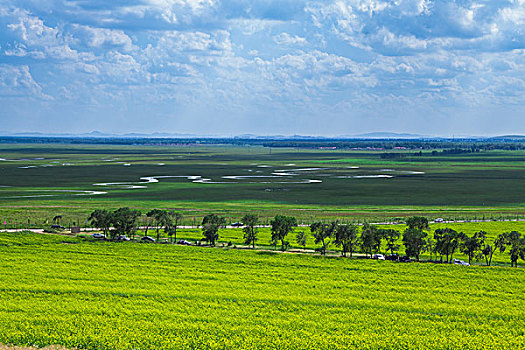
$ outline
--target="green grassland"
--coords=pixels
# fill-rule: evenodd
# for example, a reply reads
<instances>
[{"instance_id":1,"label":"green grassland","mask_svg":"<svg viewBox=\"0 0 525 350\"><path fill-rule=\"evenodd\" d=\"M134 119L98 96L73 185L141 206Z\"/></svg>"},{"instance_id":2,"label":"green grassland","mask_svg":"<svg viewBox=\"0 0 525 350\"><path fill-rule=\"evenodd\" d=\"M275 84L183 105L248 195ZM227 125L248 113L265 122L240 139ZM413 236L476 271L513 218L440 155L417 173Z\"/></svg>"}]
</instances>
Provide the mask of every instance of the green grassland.
<instances>
[{"instance_id":1,"label":"green grassland","mask_svg":"<svg viewBox=\"0 0 525 350\"><path fill-rule=\"evenodd\" d=\"M381 151L301 149L282 148L274 149L257 146L140 146L39 144L2 144L0 150L0 184L0 217L16 227L40 225L57 214L63 215L68 223L81 223L94 208L115 209L126 205L146 211L154 207L175 209L185 212L188 222L212 210L235 220L247 212L255 212L266 218L282 212L307 220L314 218L383 219L419 214L431 217L461 218L466 217L509 218L524 215L525 175L525 151L490 151L475 153L432 156L427 150L422 156L409 156L399 160L381 160ZM148 176L181 176L158 179L157 183L146 183L139 178ZM210 180L206 183L199 183L182 176L199 176ZM295 173L290 176L274 176L277 171ZM96 195L80 191L99 191L108 193ZM225 179L224 176L246 176L241 179ZM130 189L121 183L144 187ZM105 186L95 184L112 183Z\"/></svg>"},{"instance_id":2,"label":"green grassland","mask_svg":"<svg viewBox=\"0 0 525 350\"><path fill-rule=\"evenodd\" d=\"M524 269L424 264L406 264L357 259L345 259L293 254L283 254L218 248L149 244L98 242L54 235L14 234L0 233L0 343L43 346L53 344L84 349L425 349L520 349L525 342L523 311L525 307Z\"/></svg>"}]
</instances>

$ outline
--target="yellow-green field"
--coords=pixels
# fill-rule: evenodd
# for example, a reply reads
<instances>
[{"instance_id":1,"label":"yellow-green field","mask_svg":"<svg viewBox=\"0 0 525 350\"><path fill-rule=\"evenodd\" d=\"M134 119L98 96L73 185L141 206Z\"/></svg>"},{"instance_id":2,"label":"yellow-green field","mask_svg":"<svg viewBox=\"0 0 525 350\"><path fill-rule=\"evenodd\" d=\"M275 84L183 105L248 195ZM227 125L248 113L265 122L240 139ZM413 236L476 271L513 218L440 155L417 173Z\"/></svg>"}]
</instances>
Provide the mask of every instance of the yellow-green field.
<instances>
[{"instance_id":1,"label":"yellow-green field","mask_svg":"<svg viewBox=\"0 0 525 350\"><path fill-rule=\"evenodd\" d=\"M427 234L432 237L435 229L448 227L471 236L481 230L488 232L486 243L491 245L499 234L512 231L525 232L525 190L525 151L490 150L465 154L432 154L430 150L396 160L381 158L382 151L335 150L224 146L143 146L48 144L3 144L0 153L0 229L49 228L53 224L70 225L90 226L86 219L93 210L129 207L142 211L138 225L147 223L146 213L155 207L183 213L182 225L194 227L179 228L176 238L197 242L204 239L199 225L204 215L215 213L226 217L226 223L238 222L247 212L259 215L261 224L267 224L277 214L295 216L301 225L286 237L291 246L287 254L270 245L270 228L260 227L255 249L246 248L241 228L220 229L217 247L101 241L93 239L89 230L77 236L62 234L0 233L0 344L9 350L49 346L92 350L201 349L521 349L525 343L525 289L524 260L511 269L508 251L495 253L491 268L478 259L470 266L423 263L402 263L364 259L358 248L353 258L340 258L340 248L330 244L328 256L320 256L307 226L316 221L361 224L365 221L399 223L382 227L405 231L404 218L414 215L458 221L478 219L485 222L462 222L431 224ZM298 245L294 236L304 230L308 235L305 248ZM458 249L453 258L468 260ZM424 251L422 261L437 258ZM155 228L149 227L148 235L156 237ZM143 229L137 230L136 238L146 234ZM399 242L401 255L405 251L400 237ZM168 237L160 230L161 242Z\"/></svg>"},{"instance_id":2,"label":"yellow-green field","mask_svg":"<svg viewBox=\"0 0 525 350\"><path fill-rule=\"evenodd\" d=\"M367 260L323 258L305 255L279 254L200 247L127 243L100 243L51 235L34 237L30 234L2 234L0 253L0 320L0 343L42 346L52 344L89 349L266 349L270 348L287 349L519 349L525 341L523 311L525 307L524 270L499 267L473 267L425 264L405 264Z\"/></svg>"}]
</instances>

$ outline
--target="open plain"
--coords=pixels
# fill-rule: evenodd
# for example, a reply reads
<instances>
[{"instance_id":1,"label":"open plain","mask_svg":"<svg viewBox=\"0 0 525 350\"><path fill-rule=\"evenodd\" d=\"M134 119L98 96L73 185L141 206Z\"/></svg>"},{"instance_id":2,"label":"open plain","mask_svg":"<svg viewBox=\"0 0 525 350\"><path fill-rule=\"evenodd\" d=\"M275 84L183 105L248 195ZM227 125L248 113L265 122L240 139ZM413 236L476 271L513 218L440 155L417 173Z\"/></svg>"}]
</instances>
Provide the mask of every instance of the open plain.
<instances>
[{"instance_id":1,"label":"open plain","mask_svg":"<svg viewBox=\"0 0 525 350\"><path fill-rule=\"evenodd\" d=\"M399 159L385 159L386 150L347 150L192 144L165 146L45 144L3 144L0 156L0 216L5 232L0 232L0 342L7 346L38 347L54 346L70 349L351 349L518 349L525 342L523 314L525 295L522 259L512 270L508 251L495 251L491 267L477 255L470 266L436 263L437 254L431 250L421 251L421 263L405 263L367 259L357 243L353 258L341 258L341 249L333 240L322 257L308 226L315 221L357 225L359 233L364 222L377 223L377 228L406 232L405 218L419 214L429 219L428 238L438 229L449 228L470 237L480 231L486 232L486 244L494 245L499 236L509 232L524 232L525 152L496 150L464 154L403 150ZM141 212L130 243L94 239L91 235L95 229L87 218L96 209L115 210L126 206ZM219 228L215 248L203 244L202 217L211 213L222 215L227 225L240 221L245 213L258 215L260 225L254 250L248 247L240 227ZM171 237L144 215L155 208L175 211L183 214L176 237L195 246L168 244L141 244L136 241L145 234L157 236L157 243L167 243ZM289 248L283 254L271 239L270 220L279 213L296 217L298 225L288 236ZM69 226L80 226L83 232L69 235ZM304 231L306 240L300 245L294 237ZM469 260L458 248L454 258ZM399 255L407 253L399 237ZM47 234L22 231L26 229L46 230ZM385 253L387 246L383 240L377 251ZM50 229L51 225L64 226L63 231Z\"/></svg>"},{"instance_id":2,"label":"open plain","mask_svg":"<svg viewBox=\"0 0 525 350\"><path fill-rule=\"evenodd\" d=\"M249 211L265 218L284 212L310 222L318 218L356 221L366 219L381 222L416 214L458 220L467 218L488 219L515 218L523 215L525 190L525 151L505 151L499 150L462 154L445 154L426 151L416 156L414 151L403 151L407 156L400 159L384 159L380 156L387 151L369 150L343 150L276 148L257 146L211 146L207 145L141 146L53 144L3 144L0 156L0 217L7 221L7 227L37 227L54 215L64 215L65 222L81 224L94 208L115 208L127 206L146 211L152 208L169 208L184 211L187 225L209 212L216 212L235 220Z\"/></svg>"}]
</instances>

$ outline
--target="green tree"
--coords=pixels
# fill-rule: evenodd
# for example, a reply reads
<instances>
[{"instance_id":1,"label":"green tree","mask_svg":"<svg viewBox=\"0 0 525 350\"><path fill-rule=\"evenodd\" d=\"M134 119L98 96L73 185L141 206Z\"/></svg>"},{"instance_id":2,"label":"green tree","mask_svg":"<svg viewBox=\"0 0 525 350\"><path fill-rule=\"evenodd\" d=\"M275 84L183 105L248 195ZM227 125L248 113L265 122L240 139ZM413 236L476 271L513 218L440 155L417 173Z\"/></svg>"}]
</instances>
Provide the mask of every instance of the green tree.
<instances>
[{"instance_id":1,"label":"green tree","mask_svg":"<svg viewBox=\"0 0 525 350\"><path fill-rule=\"evenodd\" d=\"M163 224L166 220L166 216L167 214L165 210L157 209L152 209L145 215L153 219L156 230L157 242L159 241L160 237L160 229L163 225Z\"/></svg>"},{"instance_id":2,"label":"green tree","mask_svg":"<svg viewBox=\"0 0 525 350\"><path fill-rule=\"evenodd\" d=\"M113 226L115 230L110 232L112 240L119 235L127 235L125 234L134 235L136 228L137 218L141 215L140 211L124 207L125 208L120 208L113 213Z\"/></svg>"},{"instance_id":3,"label":"green tree","mask_svg":"<svg viewBox=\"0 0 525 350\"><path fill-rule=\"evenodd\" d=\"M242 219L242 221L244 225L243 230L244 234L243 239L244 239L244 243L248 245L252 244L252 248L255 248L255 243L258 239L257 235L258 231L256 227L257 224L259 219L257 215L251 214L246 214Z\"/></svg>"},{"instance_id":4,"label":"green tree","mask_svg":"<svg viewBox=\"0 0 525 350\"><path fill-rule=\"evenodd\" d=\"M171 243L172 243L176 242L177 236L177 230L183 218L183 216L181 213L172 211L167 211L163 217L163 221L164 231L167 233Z\"/></svg>"},{"instance_id":5,"label":"green tree","mask_svg":"<svg viewBox=\"0 0 525 350\"><path fill-rule=\"evenodd\" d=\"M337 246L342 248L342 256L346 256L347 253L350 253L350 257L352 257L354 251L358 241L357 231L358 232L356 225L338 225L335 234L335 243Z\"/></svg>"},{"instance_id":6,"label":"green tree","mask_svg":"<svg viewBox=\"0 0 525 350\"><path fill-rule=\"evenodd\" d=\"M492 259L494 254L496 250L500 250L502 252L506 249L505 242L505 238L503 234L501 234L494 240L493 245L486 244L483 248L481 252L482 254L485 258L486 264L487 266L491 266Z\"/></svg>"},{"instance_id":7,"label":"green tree","mask_svg":"<svg viewBox=\"0 0 525 350\"><path fill-rule=\"evenodd\" d=\"M469 264L471 264L473 259L476 255L477 252L481 250L485 241L486 237L486 232L482 231L474 233L472 237L468 237L467 235L464 235L461 243L460 244L460 248L461 252L469 257Z\"/></svg>"},{"instance_id":8,"label":"green tree","mask_svg":"<svg viewBox=\"0 0 525 350\"><path fill-rule=\"evenodd\" d=\"M487 244L482 248L481 252L485 259L486 265L486 266L490 266L491 264L492 258L495 251L496 250L494 246Z\"/></svg>"},{"instance_id":9,"label":"green tree","mask_svg":"<svg viewBox=\"0 0 525 350\"><path fill-rule=\"evenodd\" d=\"M53 218L53 222L57 225L60 225L60 220L61 220L63 216L61 215L57 215Z\"/></svg>"},{"instance_id":10,"label":"green tree","mask_svg":"<svg viewBox=\"0 0 525 350\"><path fill-rule=\"evenodd\" d=\"M90 221L91 225L101 230L107 236L113 222L113 215L110 211L103 209L97 209L91 213L88 219Z\"/></svg>"},{"instance_id":11,"label":"green tree","mask_svg":"<svg viewBox=\"0 0 525 350\"><path fill-rule=\"evenodd\" d=\"M419 261L421 252L425 249L426 243L427 232L424 231L416 227L412 228L408 228L404 231L403 238L403 243L405 247L405 251L407 256L416 258L417 261Z\"/></svg>"},{"instance_id":12,"label":"green tree","mask_svg":"<svg viewBox=\"0 0 525 350\"><path fill-rule=\"evenodd\" d=\"M142 223L144 230L144 236L147 236L148 232L149 229L152 224L153 218L148 216L147 217L147 213L145 217L143 217L143 223Z\"/></svg>"},{"instance_id":13,"label":"green tree","mask_svg":"<svg viewBox=\"0 0 525 350\"><path fill-rule=\"evenodd\" d=\"M432 237L428 236L427 239L425 246L423 251L428 252L429 252L430 256L431 261L433 257L433 253L435 253L435 243Z\"/></svg>"},{"instance_id":14,"label":"green tree","mask_svg":"<svg viewBox=\"0 0 525 350\"><path fill-rule=\"evenodd\" d=\"M304 248L302 249L305 249L307 241L307 232L303 230L300 230L296 235L296 242Z\"/></svg>"},{"instance_id":15,"label":"green tree","mask_svg":"<svg viewBox=\"0 0 525 350\"><path fill-rule=\"evenodd\" d=\"M508 232L503 234L504 242L504 246L509 245L509 252L511 260L511 267L518 267L518 259L521 257L525 261L525 237L521 237L520 233L516 231L511 231L513 232Z\"/></svg>"},{"instance_id":16,"label":"green tree","mask_svg":"<svg viewBox=\"0 0 525 350\"><path fill-rule=\"evenodd\" d=\"M276 215L271 222L271 241L273 245L277 245L278 240L281 242L281 249L283 252L288 244L285 239L289 232L293 231L293 230L297 225L297 221L295 217L286 216L282 215Z\"/></svg>"},{"instance_id":17,"label":"green tree","mask_svg":"<svg viewBox=\"0 0 525 350\"><path fill-rule=\"evenodd\" d=\"M331 243L332 238L334 235L337 227L337 223L333 222L330 224L324 224L320 222L317 222L310 225L310 230L315 240L315 244L321 244L320 251L322 255L326 255L326 250Z\"/></svg>"},{"instance_id":18,"label":"green tree","mask_svg":"<svg viewBox=\"0 0 525 350\"><path fill-rule=\"evenodd\" d=\"M386 239L387 248L386 251L390 251L390 254L393 255L399 250L400 246L396 243L399 239L400 235L400 232L396 230L392 229L383 229L381 230L380 231L380 235Z\"/></svg>"},{"instance_id":19,"label":"green tree","mask_svg":"<svg viewBox=\"0 0 525 350\"><path fill-rule=\"evenodd\" d=\"M429 226L428 219L424 217L418 216L412 216L414 217L409 217L406 221L406 225L407 225L409 229L416 229L420 231L427 230L429 229Z\"/></svg>"},{"instance_id":20,"label":"green tree","mask_svg":"<svg viewBox=\"0 0 525 350\"><path fill-rule=\"evenodd\" d=\"M372 253L380 251L381 241L381 236L379 231L377 227L366 222L365 222L362 229L360 241L361 250L366 254L372 257Z\"/></svg>"},{"instance_id":21,"label":"green tree","mask_svg":"<svg viewBox=\"0 0 525 350\"><path fill-rule=\"evenodd\" d=\"M202 223L202 229L203 235L205 239L211 246L215 246L215 242L219 239L218 231L221 226L225 226L226 222L225 218L219 216L215 214L208 214L203 218Z\"/></svg>"},{"instance_id":22,"label":"green tree","mask_svg":"<svg viewBox=\"0 0 525 350\"><path fill-rule=\"evenodd\" d=\"M459 233L452 229L448 228L442 229L436 229L434 232L434 239L436 240L435 249L441 256L445 255L447 263L451 262L454 254L459 247L461 242L465 239L465 233L459 232Z\"/></svg>"}]
</instances>

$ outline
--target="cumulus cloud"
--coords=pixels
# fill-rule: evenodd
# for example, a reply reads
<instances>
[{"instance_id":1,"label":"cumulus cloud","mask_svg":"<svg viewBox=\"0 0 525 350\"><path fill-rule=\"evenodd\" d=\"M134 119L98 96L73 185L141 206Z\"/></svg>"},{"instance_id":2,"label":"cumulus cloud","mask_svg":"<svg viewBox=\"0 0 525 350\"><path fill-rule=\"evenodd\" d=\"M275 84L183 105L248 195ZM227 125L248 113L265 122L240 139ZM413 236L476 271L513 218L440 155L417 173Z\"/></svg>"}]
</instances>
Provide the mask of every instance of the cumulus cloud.
<instances>
[{"instance_id":1,"label":"cumulus cloud","mask_svg":"<svg viewBox=\"0 0 525 350\"><path fill-rule=\"evenodd\" d=\"M49 100L52 97L45 95L42 91L42 87L33 79L28 66L16 66L0 64L0 89L1 93L0 98L4 99L9 98L21 98Z\"/></svg>"},{"instance_id":2,"label":"cumulus cloud","mask_svg":"<svg viewBox=\"0 0 525 350\"><path fill-rule=\"evenodd\" d=\"M303 37L302 37L295 35L291 35L285 32L280 34L273 37L274 40L277 44L282 45L297 45L301 46L307 44L307 40Z\"/></svg>"},{"instance_id":3,"label":"cumulus cloud","mask_svg":"<svg viewBox=\"0 0 525 350\"><path fill-rule=\"evenodd\" d=\"M131 38L121 30L102 28L96 28L89 26L80 25L74 24L72 27L72 31L76 37L83 40L88 47L102 49L120 48L124 51L129 52L137 49L138 47L134 45Z\"/></svg>"},{"instance_id":4,"label":"cumulus cloud","mask_svg":"<svg viewBox=\"0 0 525 350\"><path fill-rule=\"evenodd\" d=\"M525 112L525 2L521 0L395 0L274 0L262 1L240 0L75 0L0 0L0 108L9 105L11 99L32 98L48 104L50 100L57 111L69 103L84 104L104 121L114 115L134 115L139 124L145 110L151 118L175 119L178 126L194 127L193 120L198 117L208 121L200 125L212 125L212 118L234 121L244 120L248 133L250 124L257 125L262 117L288 125L284 118L304 118L304 125L313 125L306 119L324 115L339 123L335 128L344 127L344 119L376 115L388 125L389 120L439 118L451 119L468 111L497 110L498 106L513 106L514 115ZM228 128L228 121L214 126ZM33 118L29 112L19 120Z\"/></svg>"}]
</instances>

